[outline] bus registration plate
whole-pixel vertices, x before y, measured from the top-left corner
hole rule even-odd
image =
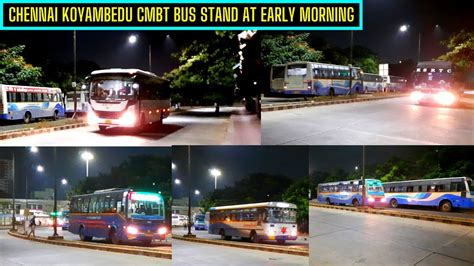
[[[107,124],[112,124],[112,121],[108,119],[104,121],[106,125]]]

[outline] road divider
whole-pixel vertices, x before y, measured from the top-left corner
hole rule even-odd
[[[349,103],[369,101],[379,100],[386,99],[402,97],[408,96],[410,94],[387,94],[389,95],[377,96],[369,95],[365,96],[361,95],[355,98],[345,99],[337,99],[336,96],[334,100],[322,101],[314,100],[310,100],[294,102],[282,103],[266,104],[262,104],[261,112],[266,112],[283,110],[300,108],[320,106],[324,106],[328,105]]]
[[[320,203],[310,202],[310,207],[324,208],[335,209],[349,211],[366,213],[383,215],[421,220],[445,223],[451,224],[455,224],[469,226],[474,226],[474,219],[470,218],[454,217],[443,215],[438,215],[419,213],[406,212],[398,210],[392,209],[388,210],[386,209],[382,209],[363,207],[354,207],[324,204]]]
[[[253,243],[247,243],[224,240],[205,239],[194,237],[185,237],[173,234],[173,239],[175,239],[194,242],[207,244],[211,244],[223,246],[233,247],[246,249],[250,249],[262,251],[280,253],[292,255],[305,256],[309,256],[309,252],[307,247],[288,247],[271,245],[267,244]]]
[[[50,240],[44,237],[29,238],[21,233],[9,231],[8,234],[14,237],[37,242],[50,244],[80,248],[84,248],[96,250],[114,252],[121,253],[154,257],[162,258],[167,259],[172,259],[172,254],[171,249],[167,250],[163,249],[159,249],[151,247],[131,246],[119,245],[115,245],[102,243],[98,243],[66,240]]]
[[[31,128],[25,128],[8,131],[4,132],[0,132],[0,140],[10,139],[13,138],[29,136],[38,134],[51,133],[51,132],[64,130],[82,127],[87,126],[87,123],[83,122],[74,122],[72,123],[58,126],[56,125],[50,127],[34,128],[34,124]]]

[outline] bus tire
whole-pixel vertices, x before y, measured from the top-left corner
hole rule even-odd
[[[354,207],[359,207],[359,201],[357,199],[353,199],[352,204]]]
[[[59,114],[58,110],[55,110],[52,118],[54,122],[55,121],[59,119]]]
[[[391,199],[390,202],[390,206],[393,208],[397,208],[398,206],[398,201],[395,199]]]
[[[106,130],[107,128],[107,126],[105,126],[99,125],[99,131],[102,132]]]
[[[329,206],[330,205],[332,204],[329,198],[326,198],[326,202]]]
[[[113,244],[117,244],[117,245],[121,243],[121,242],[118,237],[115,229],[111,229],[109,233],[108,240],[109,238],[109,241]]]
[[[285,244],[286,240],[285,242],[285,239],[277,239],[277,244],[281,244],[281,245]]]
[[[91,241],[92,239],[92,237],[90,236],[85,236],[84,233],[84,228],[82,225],[79,230],[79,236],[82,242],[83,241]]]
[[[254,231],[252,231],[249,238],[249,241],[253,243],[258,243],[259,241],[257,233]]]
[[[24,123],[28,124],[29,123],[30,123],[32,119],[31,114],[31,113],[27,111],[27,113],[26,111],[23,119]]]
[[[449,212],[452,211],[452,203],[448,200],[443,200],[442,202],[441,200],[440,207],[439,205],[441,211],[445,212]]]
[[[328,94],[330,97],[334,97],[335,95],[335,93],[334,88],[330,88]]]

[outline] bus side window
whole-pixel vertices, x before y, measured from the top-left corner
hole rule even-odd
[[[313,68],[313,77],[314,79],[319,78],[320,73],[319,75],[319,69],[315,68],[314,70]]]

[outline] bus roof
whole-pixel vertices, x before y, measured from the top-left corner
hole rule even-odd
[[[61,89],[60,88],[52,87],[29,86],[15,85],[14,85],[0,84],[0,88],[4,89],[8,91],[17,92],[41,92],[46,93],[50,91],[59,91],[60,93]]]
[[[129,75],[139,74],[148,76],[153,77],[158,77],[156,74],[146,71],[138,69],[129,69],[115,68],[112,68],[108,69],[96,70],[91,73],[91,75],[111,74],[131,74]]]
[[[403,183],[407,183],[424,182],[436,182],[445,181],[452,180],[450,181],[458,180],[462,180],[466,179],[468,180],[472,180],[471,178],[465,177],[447,177],[443,178],[425,179],[410,180],[400,181],[386,182],[382,184],[387,185]]]
[[[362,181],[362,179],[357,179],[359,180],[352,180],[338,181],[334,182],[322,183],[318,184],[318,186],[327,185],[337,185],[343,183],[341,184],[347,183],[354,182],[358,181],[356,182]],[[376,179],[364,179],[367,181],[377,181],[381,182],[380,180]]]
[[[220,210],[239,209],[255,208],[262,207],[269,207],[288,208],[295,209],[297,208],[295,204],[283,202],[263,202],[261,203],[242,204],[236,205],[220,206],[216,207],[212,207],[208,210],[216,211],[214,210]]]
[[[422,62],[418,62],[417,67],[418,68],[452,68],[452,62],[446,61],[420,61]]]
[[[316,64],[322,66],[323,68],[328,67],[334,67],[347,69],[351,68],[360,69],[360,67],[348,66],[343,65],[339,65],[327,63],[314,62],[306,61],[295,61],[293,62],[288,62],[287,65],[300,64]]]

